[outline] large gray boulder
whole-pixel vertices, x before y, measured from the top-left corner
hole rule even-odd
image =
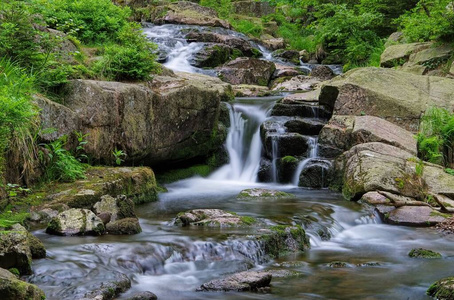
[[[343,116],[335,115],[330,120],[328,124],[324,126],[319,135],[319,143],[339,149],[343,151],[349,150],[352,146],[363,143],[376,142],[384,143],[395,146],[416,155],[417,149],[416,140],[412,133],[392,123],[380,118],[372,116]]]
[[[101,219],[96,216],[92,211],[85,209],[77,209],[73,208],[65,211],[59,214],[55,218],[50,221],[46,230],[47,233],[51,234],[67,236],[80,235],[100,235],[104,233],[105,227]]]
[[[336,115],[370,115],[382,118],[411,131],[417,131],[421,115],[431,106],[443,107],[449,110],[454,110],[454,91],[452,79],[430,76],[421,76],[391,69],[375,68],[359,68],[350,71],[327,82],[322,87],[319,98],[320,104],[330,107]]]
[[[69,82],[64,89],[62,102],[64,106],[41,98],[36,101],[41,109],[41,127],[46,128],[56,128],[57,132],[40,136],[45,141],[51,141],[64,134],[71,135],[75,130],[87,134],[86,154],[96,160],[111,163],[114,159],[112,153],[115,148],[123,150],[127,155],[124,160],[136,163],[140,161],[148,165],[156,164],[165,161],[178,161],[206,155],[216,150],[222,145],[226,135],[226,128],[219,123],[220,102],[230,100],[233,94],[230,86],[216,78],[197,74],[179,73],[177,77],[156,76],[152,82],[139,84],[85,80],[74,80]]]
[[[380,60],[380,66],[384,67],[389,68],[400,66],[407,62],[411,54],[415,53],[422,50],[430,48],[433,44],[429,42],[430,43],[419,43],[399,44],[391,45],[387,47],[381,55]]]
[[[268,61],[251,58],[238,58],[234,60],[225,64],[219,68],[218,76],[224,81],[234,85],[243,84],[267,86],[276,68],[274,63]]]
[[[8,271],[0,267],[0,294],[2,300],[40,300],[45,299],[45,295],[43,291],[36,286],[17,279],[15,275]]]
[[[147,20],[157,24],[179,24],[194,25],[218,27],[230,28],[231,26],[228,21],[219,19],[216,11],[212,8],[201,6],[195,3],[188,1],[180,1],[168,3],[164,2],[160,5],[152,9],[150,16],[145,16]]]
[[[230,276],[223,279],[217,279],[203,284],[197,291],[256,291],[265,287],[269,287],[272,277],[271,273],[263,272],[249,271],[245,271]]]

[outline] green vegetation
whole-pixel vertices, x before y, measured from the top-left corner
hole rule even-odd
[[[221,17],[227,19],[237,31],[257,37],[267,34],[284,38],[291,49],[301,50],[305,49],[310,52],[312,56],[325,63],[343,63],[345,70],[363,66],[379,66],[380,56],[384,49],[384,41],[393,32],[400,30],[404,33],[404,39],[408,41],[427,41],[431,40],[452,41],[454,36],[454,9],[453,1],[445,0],[405,0],[401,1],[385,0],[343,0],[337,1],[315,0],[261,0],[268,2],[275,7],[275,13],[260,18],[253,18],[235,15],[232,9],[232,4],[230,0],[201,0],[201,4],[216,9]],[[273,29],[273,24],[277,24],[277,30]]]
[[[416,258],[442,258],[442,256],[440,253],[434,252],[434,251],[421,248],[417,248],[419,249],[412,249],[408,254],[409,257]]]
[[[199,176],[204,177],[208,176],[213,170],[210,166],[206,165],[195,165],[190,167],[186,168],[170,170],[156,175],[157,181],[161,184],[169,183],[188,178],[195,176]]]
[[[428,109],[422,119],[420,126],[420,130],[417,136],[418,148],[418,154],[421,159],[447,167],[452,166],[453,162],[454,134],[454,113],[451,113],[445,109],[433,107],[435,108]]]

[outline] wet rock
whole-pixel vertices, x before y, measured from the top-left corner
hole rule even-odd
[[[426,293],[430,296],[440,300],[450,300],[454,299],[454,277],[447,277],[436,282],[429,287]]]
[[[452,88],[452,79],[430,76],[420,76],[391,69],[377,68],[356,68],[323,84],[319,99],[321,105],[325,105],[333,110],[334,115],[369,115],[379,117],[411,131],[417,131],[422,113],[430,106],[443,107],[451,111],[454,109],[454,104],[451,100],[454,96],[454,92]]]
[[[127,298],[127,300],[157,300],[158,298],[154,293],[147,291],[146,292],[142,292],[135,294],[131,297]]]
[[[107,214],[111,217],[109,219],[111,223],[120,219],[129,218],[135,218],[136,216],[134,209],[134,202],[128,198],[124,195],[120,195],[115,198],[109,195],[105,195],[101,197],[101,201],[97,202],[93,207],[93,210],[96,215]]]
[[[261,42],[267,49],[274,50],[281,49],[285,48],[285,42],[283,38],[271,38],[269,39],[262,39]]]
[[[195,3],[187,1],[177,1],[179,2],[165,3],[164,5],[158,6],[153,10],[151,15],[146,20],[156,24],[179,24],[194,25],[218,27],[230,28],[231,26],[227,21],[219,19],[216,11],[212,8],[201,6]]]
[[[339,261],[333,261],[335,262],[331,262],[327,264],[328,267],[333,268],[344,268],[349,267],[349,264],[345,262]]]
[[[437,258],[442,258],[442,255],[439,253],[431,250],[420,248],[416,249],[412,249],[408,254],[409,257],[414,258],[428,258],[432,259]]]
[[[177,73],[176,76],[155,76],[151,82],[143,83],[127,83],[85,80],[73,80],[66,84],[62,92],[64,107],[51,104],[47,100],[38,103],[43,112],[40,115],[42,127],[57,128],[58,136],[65,134],[69,136],[75,131],[83,132],[87,137],[84,149],[93,160],[112,163],[112,151],[116,148],[126,152],[126,162],[141,163],[151,165],[166,161],[179,161],[207,155],[224,143],[226,132],[217,121],[219,116],[219,106],[221,101],[228,101],[234,96],[230,86],[216,78],[199,74]],[[55,137],[44,135],[40,137],[46,142],[51,142]],[[68,121],[53,116],[63,114]],[[168,116],[162,119],[151,116]]]
[[[232,86],[234,93],[236,97],[260,97],[267,96],[271,94],[271,92],[268,87],[264,86],[250,85],[239,84],[241,85],[236,85]]]
[[[271,274],[273,278],[285,278],[303,276],[304,274],[304,273],[296,271],[290,270],[277,270],[273,269],[271,270],[267,270],[267,272]]]
[[[271,160],[262,157],[257,175],[259,182],[271,182],[273,181],[272,168],[272,164]]]
[[[325,107],[308,103],[302,104],[292,104],[276,103],[273,108],[271,112],[271,116],[287,116],[307,118],[313,118],[328,119],[331,117],[331,113]]]
[[[259,188],[255,188],[251,189],[246,189],[242,191],[238,194],[237,199],[243,200],[262,199],[279,199],[292,198],[296,197],[292,194],[276,190],[272,190]]]
[[[235,274],[223,279],[212,280],[212,281],[203,284],[197,291],[256,291],[263,288],[269,287],[272,277],[271,273],[264,272],[248,271]]]
[[[429,207],[425,206],[405,206],[394,209],[392,206],[390,211],[383,214],[381,210],[377,210],[380,216],[385,223],[396,225],[409,226],[422,227],[433,226],[446,220],[451,215],[447,214],[443,214]]]
[[[278,79],[273,82],[272,90],[279,91],[308,91],[315,90],[319,85],[321,81],[318,78],[302,75],[292,77],[288,78],[289,77],[283,77]]]
[[[372,267],[379,266],[382,264],[378,262],[366,262],[364,263],[359,263],[355,265],[358,267]]]
[[[45,295],[43,291],[36,286],[17,279],[15,275],[8,271],[4,269],[0,268],[0,294],[2,300],[40,300],[45,299]]]
[[[324,188],[329,186],[329,173],[332,166],[331,162],[329,161],[317,159],[314,159],[309,162],[301,172],[299,176],[299,181],[298,186],[302,187],[313,188]]]
[[[274,51],[272,54],[273,57],[276,57],[281,59],[295,64],[299,64],[299,52],[295,50],[288,50],[281,49]]]
[[[224,81],[234,85],[241,84],[267,86],[275,69],[274,63],[267,61],[257,59],[253,58],[239,58],[227,63],[219,69],[219,77]]]
[[[182,224],[183,226],[196,225],[200,226],[219,227],[228,227],[235,226],[250,225],[256,222],[254,218],[245,216],[241,216],[218,209],[197,209],[182,213],[177,216],[175,223],[178,224]]]
[[[293,104],[310,103],[314,103],[318,102],[319,92],[320,94],[320,89],[315,90],[307,92],[290,94],[284,97],[281,101],[281,103],[286,104]]]
[[[47,257],[46,256],[46,250],[43,243],[36,237],[30,233],[28,233],[28,237],[29,241],[30,249],[32,256],[33,259],[38,259]]]
[[[31,269],[32,253],[30,248],[33,241],[30,239],[30,235],[25,228],[18,224],[14,224],[10,230],[0,232],[0,268],[11,269],[9,268],[14,268],[18,269],[21,275],[27,274],[31,274],[32,270]]]
[[[261,56],[260,51],[252,46],[250,42],[244,38],[207,31],[192,31],[187,34],[185,38],[190,42],[195,42],[212,43],[224,45],[228,47],[230,55],[236,57],[240,56],[253,57],[257,57]]]
[[[202,68],[214,68],[218,66],[223,64],[229,60],[230,60],[232,54],[233,54],[230,47],[226,45],[222,44],[212,44],[204,47],[203,49],[196,53],[191,61],[191,65]]]
[[[278,171],[279,179],[278,177],[280,183],[289,183],[293,181],[294,174],[297,168],[300,161],[299,159],[293,156],[285,156],[280,159],[278,163]]]
[[[264,144],[266,156],[271,159],[273,156],[273,143],[276,143],[277,156],[278,158],[288,156],[305,156],[309,148],[309,137],[296,133],[284,133],[279,135],[273,134],[264,134],[264,138],[262,139],[262,143]]]
[[[315,66],[311,71],[310,76],[313,77],[320,79],[322,81],[329,80],[335,77],[335,75],[332,69],[327,66],[323,65],[317,65],[319,66]]]
[[[301,226],[293,226],[280,225],[269,228],[271,229],[264,231],[267,232],[258,238],[264,243],[264,250],[266,254],[274,258],[278,258],[289,253],[293,253],[305,250],[310,247],[309,240]]]
[[[324,126],[327,123],[316,119],[300,118],[295,118],[284,123],[284,125],[287,129],[288,132],[292,132],[301,134],[306,135],[318,135]]]
[[[323,145],[329,146],[343,150],[349,150],[352,146],[364,143],[375,142],[380,142],[395,146],[407,151],[416,156],[416,141],[412,133],[392,123],[380,118],[372,116],[343,116],[335,115],[330,120],[322,129],[319,136],[319,143]]]
[[[78,235],[100,235],[104,233],[105,229],[103,222],[92,212],[86,209],[76,209],[74,208],[58,214],[58,216],[50,221],[46,230],[47,233],[51,234],[67,236]]]
[[[124,274],[118,273],[115,280],[112,280],[107,282],[103,282],[100,286],[93,290],[88,293],[86,293],[84,297],[90,299],[99,299],[108,300],[116,298],[119,294],[124,292],[128,290],[131,286],[131,282],[129,278]]]
[[[125,219],[115,220],[117,221],[112,221],[106,224],[106,231],[108,234],[121,235],[126,235],[137,234],[141,232],[142,232],[141,225],[140,227],[139,220],[136,218],[123,218]]]

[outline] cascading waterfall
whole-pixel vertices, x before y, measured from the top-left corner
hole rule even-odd
[[[308,137],[308,143],[309,147],[308,152],[308,157],[299,163],[299,164],[295,172],[292,182],[293,185],[298,186],[299,182],[299,178],[301,173],[310,161],[318,157],[318,137]]]
[[[230,128],[226,142],[226,146],[230,160],[229,164],[222,167],[211,175],[209,179],[222,180],[230,180],[246,182],[255,182],[260,163],[262,148],[260,137],[260,126],[265,120],[267,116],[267,109],[257,105],[236,103],[232,105],[227,104],[230,111]]]
[[[278,162],[279,155],[279,151],[278,142],[277,136],[272,136],[271,142],[272,144],[272,178],[273,182],[277,182],[279,178],[277,162]]]

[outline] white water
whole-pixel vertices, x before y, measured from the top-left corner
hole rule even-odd
[[[299,164],[294,175],[292,182],[293,185],[298,186],[300,175],[301,173],[307,165],[311,160],[318,157],[318,137],[309,137],[308,141],[309,147],[308,152],[308,157],[299,163]]]
[[[230,110],[230,121],[231,125],[226,142],[226,147],[230,158],[230,162],[212,174],[209,178],[216,180],[230,180],[246,182],[256,182],[257,178],[257,174],[260,164],[262,148],[262,144],[260,138],[260,124],[264,122],[267,116],[267,110],[258,105],[248,104],[238,104],[228,105]]]

